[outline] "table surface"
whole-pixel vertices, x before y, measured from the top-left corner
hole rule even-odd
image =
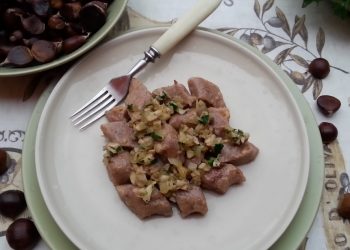
[[[325,147],[325,182],[323,195],[318,213],[312,227],[300,249],[350,249],[350,226],[348,221],[343,221],[335,212],[339,191],[348,191],[348,163],[350,159],[350,132],[348,128],[350,121],[350,62],[348,58],[350,49],[350,20],[342,20],[334,15],[329,2],[324,1],[318,5],[312,4],[306,8],[302,8],[302,1],[270,0],[223,0],[219,7],[201,26],[218,30],[242,40],[255,47],[280,66],[296,83],[308,101],[318,123],[325,121],[335,124],[339,133],[337,141]],[[27,124],[36,103],[42,92],[50,82],[54,81],[56,72],[47,72],[42,74],[10,78],[0,78],[0,115],[2,119],[0,123],[0,148],[4,148],[9,152],[14,163],[10,171],[0,177],[0,191],[14,188],[22,190],[21,171],[21,150]],[[128,7],[122,19],[116,26],[110,37],[117,35],[121,31],[141,27],[153,26],[172,23],[196,1],[194,0],[129,0]],[[316,80],[306,77],[306,64],[318,57],[322,57],[328,60],[331,66],[330,74],[324,80]],[[320,95],[331,95],[336,97],[341,101],[342,105],[339,111],[331,117],[326,117],[318,111],[315,100]],[[0,216],[0,249],[10,249],[4,236],[4,232],[11,221]],[[42,240],[35,249],[48,249]],[[26,217],[31,216],[27,210],[22,216]]]

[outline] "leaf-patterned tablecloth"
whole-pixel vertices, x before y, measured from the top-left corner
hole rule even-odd
[[[306,8],[302,9],[302,1],[270,0],[223,0],[216,12],[202,23],[203,27],[213,28],[246,42],[268,56],[286,72],[300,89],[309,102],[318,122],[325,121],[332,122],[338,127],[339,136],[337,141],[325,147],[325,166],[326,174],[323,199],[316,219],[310,232],[307,236],[301,249],[350,249],[350,226],[348,221],[343,221],[337,214],[335,209],[339,193],[350,191],[350,185],[347,169],[350,158],[350,133],[348,129],[350,122],[349,108],[350,104],[350,59],[350,21],[337,18],[333,15],[329,2],[324,2],[319,5],[312,4]],[[12,167],[0,179],[0,192],[9,189],[22,189],[20,166],[21,150],[27,123],[36,102],[48,82],[55,81],[57,70],[32,76],[9,78],[0,78],[0,114],[2,118],[0,124],[0,148],[5,148],[9,153],[12,159]],[[194,0],[150,0],[146,1],[138,0],[129,0],[128,9],[109,37],[114,37],[121,31],[136,27],[152,26],[173,22],[196,1]],[[318,112],[315,103],[315,99],[322,94],[334,95],[342,101],[342,107],[333,117],[325,117]],[[322,80],[315,79],[307,71],[309,63],[317,57],[324,57],[330,62],[331,71],[328,77]],[[10,249],[5,241],[4,232],[11,221],[0,216],[0,249]],[[35,249],[48,249],[42,241]],[[26,211],[22,216],[30,216]]]

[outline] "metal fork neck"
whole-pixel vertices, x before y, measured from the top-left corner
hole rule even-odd
[[[156,59],[160,57],[160,53],[158,50],[151,46],[148,51],[145,51],[144,54],[145,55],[143,59],[139,60],[132,68],[128,73],[128,75],[130,75],[132,77],[139,72],[150,62],[154,63]]]

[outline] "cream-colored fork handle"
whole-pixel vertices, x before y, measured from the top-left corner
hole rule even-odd
[[[178,19],[176,23],[171,26],[156,42],[152,44],[152,48],[153,46],[162,56],[166,53],[173,47],[193,30],[205,19],[218,7],[222,0],[197,0],[197,3],[183,16]]]

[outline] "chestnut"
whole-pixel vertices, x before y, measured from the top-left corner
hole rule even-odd
[[[8,8],[5,12],[2,18],[4,23],[4,26],[9,30],[17,30],[22,28],[21,20],[20,16],[24,15],[24,11],[18,8]]]
[[[42,17],[46,17],[48,14],[50,5],[48,0],[31,0],[31,2],[32,8],[35,14]]]
[[[333,114],[338,111],[341,106],[341,104],[340,100],[333,96],[327,95],[323,95],[318,97],[316,102],[319,109],[324,115],[329,116]]]
[[[32,62],[33,58],[31,53],[29,49],[26,47],[21,45],[11,48],[5,60],[2,64],[11,64],[17,66],[23,66],[27,65]]]
[[[34,15],[29,15],[31,16],[25,17],[21,16],[22,25],[25,30],[30,33],[34,35],[42,34],[45,30],[45,23],[42,22],[38,17]]]
[[[22,191],[18,190],[8,190],[0,194],[0,214],[7,217],[14,219],[23,212],[26,208],[27,207],[25,199],[24,194]]]
[[[350,193],[344,193],[344,194],[340,196],[337,209],[338,214],[345,219],[350,219]]]
[[[70,23],[66,23],[65,29],[64,32],[67,37],[71,37],[77,35],[82,35],[84,32],[83,28],[80,24],[71,22]]]
[[[71,21],[76,21],[74,20],[78,19],[80,10],[81,10],[81,3],[79,2],[71,2],[73,3],[68,3],[64,4],[60,10],[61,17],[62,15],[66,20]]]
[[[66,25],[65,22],[60,14],[57,13],[57,14],[51,16],[48,20],[48,27],[51,29],[56,30],[60,30],[64,29]]]
[[[28,39],[23,39],[23,44],[28,47],[30,48],[35,41],[39,40],[40,39],[36,37],[32,37]]]
[[[9,40],[14,43],[17,42],[18,42],[22,41],[23,35],[22,31],[18,30],[15,31],[9,36]]]
[[[50,7],[54,9],[61,9],[64,3],[64,1],[62,0],[50,0]]]
[[[16,250],[33,249],[34,247],[38,242],[40,238],[40,235],[35,225],[31,220],[22,218],[14,221],[8,228],[6,232],[6,238],[9,245],[11,247]]]
[[[332,142],[337,138],[338,132],[338,131],[335,125],[331,123],[327,122],[322,122],[319,126],[319,128],[322,140],[324,144],[328,144]]]
[[[95,32],[100,28],[101,28],[106,21],[106,18],[107,4],[103,2],[99,1],[91,1],[82,7],[82,8],[79,15],[80,16],[80,20],[82,25],[85,30],[91,32]]]
[[[0,45],[0,61],[4,61],[6,58],[9,52],[14,46],[4,45]]]
[[[51,61],[55,58],[56,54],[56,47],[54,43],[49,41],[43,40],[38,40],[34,42],[31,48],[31,53],[36,61],[43,63],[45,63]]]
[[[64,40],[63,43],[62,47],[63,53],[67,54],[75,50],[83,45],[86,41],[88,37],[89,36],[81,35],[76,35],[71,37],[70,37]]]
[[[318,79],[323,79],[328,75],[330,71],[330,67],[329,63],[326,59],[322,58],[316,58],[309,64],[309,68],[308,68],[311,75]]]

